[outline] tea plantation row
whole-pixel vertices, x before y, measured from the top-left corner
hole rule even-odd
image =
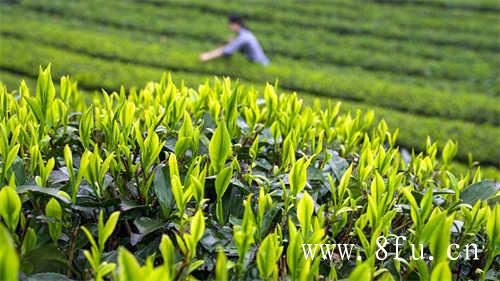
[[[275,29],[279,30],[290,24],[290,17],[301,22],[290,26],[295,29],[303,29],[304,27],[320,29],[330,29],[338,33],[355,33],[372,35],[387,39],[420,40],[428,43],[463,46],[494,51],[499,51],[499,46],[491,35],[499,31],[495,24],[495,16],[486,17],[482,23],[480,18],[474,17],[474,21],[478,21],[484,25],[489,34],[468,33],[459,32],[451,33],[446,30],[441,32],[430,27],[431,30],[418,30],[428,26],[408,27],[396,25],[392,22],[377,22],[376,24],[372,21],[360,20],[364,14],[360,13],[356,15],[354,20],[344,20],[339,17],[323,17],[314,17],[318,19],[316,26],[314,21],[308,21],[301,15],[293,10],[275,9],[272,14],[268,10],[265,22],[276,18],[276,22],[267,24],[267,30]],[[123,15],[141,20],[142,14],[161,15],[168,15],[170,10],[176,10],[175,5],[165,1],[166,5],[161,10],[157,6],[138,1],[112,2],[99,0],[89,4],[57,0],[53,1],[44,0],[40,1],[26,0],[20,0],[24,6],[46,11],[61,12],[65,10],[70,14],[80,10],[80,17],[94,18],[104,10],[112,7]],[[258,9],[250,15],[257,17],[256,24],[261,21],[264,16],[257,16],[256,13],[263,13],[267,5],[272,5],[262,1],[254,5],[234,4],[223,10],[218,14],[227,15],[227,10],[244,12]],[[124,19],[110,19],[114,22],[126,22],[132,25],[144,25],[144,21],[131,22]],[[204,15],[195,9],[191,9],[190,14],[186,17],[194,19]],[[95,10],[94,16],[88,11],[80,9],[84,7],[96,8],[100,6],[103,8]],[[168,18],[158,18],[154,17],[145,21],[152,22],[166,21]],[[406,13],[400,13],[408,17],[413,11]],[[355,6],[348,9],[355,10],[359,6]],[[445,22],[451,20],[444,18],[441,23]],[[216,18],[212,18],[211,22],[217,22]],[[224,22],[223,16],[218,22]],[[202,28],[202,26],[195,26],[193,28]],[[102,18],[105,22],[111,20]],[[339,8],[332,5],[334,10]],[[253,8],[258,5],[262,8]],[[135,11],[137,16],[130,12]],[[327,21],[326,25],[321,23]],[[217,0],[214,5],[217,7]],[[329,24],[334,24],[332,28]],[[211,11],[206,9],[203,11]]]
[[[368,70],[387,71],[431,78],[431,79],[442,78],[454,81],[464,81],[485,92],[496,95],[500,79],[494,74],[500,63],[497,56],[488,51],[486,58],[466,60],[467,55],[461,56],[463,60],[457,62],[456,55],[461,55],[461,52],[455,53],[454,62],[441,61],[441,56],[431,60],[401,54],[403,50],[397,49],[375,52],[354,46],[350,46],[342,37],[336,40],[335,36],[327,36],[327,40],[318,40],[318,36],[313,31],[305,32],[301,30],[300,36],[289,36],[289,30],[286,26],[261,23],[252,24],[252,29],[264,36],[263,45],[266,50],[285,56],[343,65],[359,65]],[[43,5],[37,1],[27,6],[35,5],[39,9],[64,16],[81,18],[107,24],[147,31],[151,31],[167,35],[178,34],[193,36],[198,40],[205,42],[209,40],[220,42],[225,41],[224,33],[225,19],[223,15],[207,15],[206,13],[172,7],[160,9],[154,6],[148,6],[128,3],[90,2],[71,2],[63,1],[55,3],[51,1]],[[440,49],[439,46],[431,45],[424,49]],[[410,50],[415,50],[420,48],[409,45]],[[107,10],[112,10],[114,14],[111,18]],[[372,46],[371,42],[365,45]]]
[[[10,9],[6,7],[3,14],[5,25],[21,16],[26,20],[42,21],[46,25],[57,25],[61,30],[63,25],[68,29],[81,28],[85,25],[85,30],[91,30],[95,32],[110,34],[120,34],[121,38],[126,38],[131,40],[158,44],[158,40],[164,46],[174,42],[193,52],[198,49],[213,47],[214,42],[209,42],[211,37],[206,31],[201,37],[192,34],[191,22],[184,20],[185,30],[190,34],[182,34],[138,29],[137,27],[124,26],[128,31],[124,34],[122,28],[114,28],[108,25],[104,31],[102,25],[84,20],[75,19],[75,16],[67,17],[56,16],[52,17],[48,14],[18,9]],[[398,82],[414,83],[420,85],[431,86],[448,91],[469,92],[478,91],[478,87],[493,95],[496,87],[492,86],[493,80],[486,79],[475,82],[469,79],[462,81],[437,79],[427,76],[410,76],[391,71],[385,71],[374,69],[370,71],[361,71],[354,65],[342,67],[343,72],[352,71],[353,75],[364,73],[380,78]],[[443,60],[442,54],[446,52],[456,54],[453,58],[446,59],[456,59],[456,55],[460,55],[464,63],[470,68],[471,65],[484,65],[484,62],[493,63],[498,60],[496,56],[478,56],[474,52],[458,49],[416,47],[409,45],[410,51],[425,50],[443,50],[433,61],[429,61],[429,65],[438,60]],[[319,65],[325,68],[334,66],[324,61],[317,61],[318,47],[322,45],[326,53],[328,46],[321,42],[315,42],[315,36],[299,42],[309,42],[300,53],[295,49],[290,51],[302,57],[309,53],[307,60],[301,59],[301,63],[308,63],[303,67],[311,67],[315,68]],[[405,48],[398,41],[389,43],[385,40],[376,40],[375,44],[369,37],[367,42],[358,42],[353,45],[341,45],[337,47],[341,50],[346,49],[371,48],[376,45],[390,46],[394,44],[394,48],[388,48],[380,49],[378,57],[388,62],[387,56],[380,52],[401,53]],[[270,51],[279,49],[275,43],[269,46]],[[178,24],[172,30],[178,31],[183,28]],[[343,36],[338,42],[350,41]],[[356,42],[367,37],[355,37]],[[216,28],[225,25],[221,22]],[[6,29],[12,32],[12,26]],[[413,56],[404,56],[405,60]],[[221,42],[222,38],[213,39]],[[134,18],[130,22],[137,22]],[[367,55],[362,56],[367,60]],[[284,57],[290,57],[289,53]],[[19,28],[17,24],[14,28]]]
[[[333,68],[317,69],[311,73],[302,70],[304,63],[289,61],[276,58],[276,62],[263,71],[260,66],[254,66],[243,63],[243,67],[218,63],[199,65],[196,52],[189,53],[185,50],[186,44],[179,44],[171,43],[168,47],[164,47],[160,44],[148,43],[139,43],[129,40],[120,38],[119,34],[109,34],[103,35],[93,32],[64,31],[42,23],[36,23],[25,22],[23,29],[15,26],[9,32],[15,32],[15,36],[65,48],[98,57],[169,69],[220,75],[230,74],[234,76],[254,81],[272,81],[274,77],[280,77],[280,84],[284,87],[301,91],[315,92],[319,95],[332,96],[400,109],[411,112],[466,120],[480,123],[485,122],[495,125],[500,124],[500,108],[496,105],[500,102],[500,98],[473,94],[456,94],[415,88],[411,86],[391,84],[377,79],[356,78],[339,70],[337,74]],[[5,36],[5,53],[9,51],[9,37]],[[58,41],[61,32],[65,33],[67,41]],[[123,47],[118,49],[114,45],[118,40]],[[8,25],[4,25],[0,30],[9,29]],[[138,54],[131,59],[130,53]],[[286,64],[288,69],[283,69]]]

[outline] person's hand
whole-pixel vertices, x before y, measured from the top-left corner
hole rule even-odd
[[[219,48],[214,50],[202,53],[199,58],[200,58],[201,61],[206,62],[206,61],[214,59],[223,55],[223,49],[221,48]]]
[[[205,62],[209,60],[210,56],[210,54],[206,52],[207,53],[202,53],[199,58],[200,58],[201,61]]]

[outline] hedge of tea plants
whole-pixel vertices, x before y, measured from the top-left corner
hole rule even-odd
[[[0,271],[0,280],[279,280],[338,280],[497,280],[500,261],[500,184],[482,177],[480,169],[455,175],[449,169],[457,152],[457,144],[449,140],[442,150],[428,138],[425,151],[405,156],[396,144],[400,130],[390,129],[385,121],[376,122],[373,111],[342,113],[340,104],[329,103],[325,108],[306,106],[296,94],[281,94],[269,83],[260,92],[227,78],[208,81],[194,88],[174,83],[169,75],[140,89],[126,89],[98,94],[81,94],[74,80],[65,75],[54,85],[49,67],[40,71],[36,86],[30,88],[23,80],[14,92],[0,84]],[[302,245],[327,244],[353,244],[351,259],[330,255],[306,258]],[[381,236],[394,243],[398,236],[405,236],[411,243],[424,245],[423,256],[412,258],[410,245],[401,247],[397,255],[380,256],[377,240]],[[451,260],[448,255],[474,256],[472,244],[477,245],[477,258]]]
[[[499,85],[494,65],[498,65],[497,50],[485,50],[481,52],[472,52],[467,48],[458,48],[456,43],[451,50],[439,45],[415,46],[413,39],[395,38],[386,38],[379,34],[359,36],[346,36],[339,31],[341,35],[329,34],[318,41],[318,27],[314,26],[309,30],[301,30],[305,27],[299,24],[294,26],[300,32],[300,36],[289,34],[290,27],[282,20],[271,23],[258,21],[252,24],[252,30],[261,35],[264,48],[270,53],[295,59],[300,58],[331,65],[360,66],[370,71],[395,73],[401,76],[413,76],[458,83],[467,82],[469,91],[476,89],[497,95],[499,90],[491,85]],[[24,9],[33,10],[38,14],[47,14],[72,20],[78,19],[111,27],[116,27],[171,37],[191,38],[202,44],[212,41],[212,45],[227,41],[225,12],[207,14],[205,9],[201,10],[190,7],[178,7],[174,4],[166,4],[159,7],[145,3],[97,1],[85,2],[50,1],[26,1],[22,3],[24,18]],[[423,58],[413,55],[420,50],[432,50],[432,55]],[[461,45],[471,41],[483,46],[475,33],[471,34],[476,37],[462,39]],[[448,38],[459,33],[447,31],[439,34],[439,38]],[[359,27],[361,23],[354,23],[345,26]],[[492,46],[496,43],[495,39],[489,36]],[[258,13],[248,15],[253,19]],[[437,30],[427,36],[435,36]],[[237,10],[248,11],[240,6]],[[386,29],[377,29],[386,34]],[[489,27],[495,22],[489,20]],[[353,33],[365,33],[362,31],[353,31]],[[489,34],[497,34],[496,30]],[[171,40],[173,44],[178,40]],[[474,49],[480,48],[474,45]]]
[[[295,61],[279,58],[279,62],[285,63],[290,67],[285,71],[279,67],[270,66],[264,70],[259,66],[244,65],[246,67],[216,64],[200,65],[195,52],[188,56],[182,48],[186,43],[173,43],[168,46],[152,43],[138,43],[131,39],[127,40],[118,33],[109,33],[102,35],[96,32],[85,32],[65,31],[64,27],[55,28],[50,24],[45,24],[40,21],[25,21],[23,27],[19,27],[14,19],[18,16],[14,15],[1,28],[5,35],[5,56],[11,56],[10,51],[20,52],[19,47],[14,47],[8,44],[12,41],[19,42],[17,38],[12,40],[10,36],[32,39],[38,42],[62,47],[66,51],[74,51],[98,57],[125,62],[197,73],[205,73],[224,74],[229,72],[233,76],[248,80],[257,81],[265,80],[270,81],[275,77],[280,77],[280,85],[288,88],[306,91],[328,96],[340,97],[403,110],[414,113],[460,119],[480,123],[489,123],[500,126],[500,109],[497,105],[500,101],[500,97],[492,97],[474,94],[463,94],[435,91],[428,89],[416,89],[412,87],[389,84],[381,80],[365,76],[356,77],[351,73],[331,67],[318,67],[312,74],[302,70],[308,62]],[[61,33],[65,34],[67,41],[57,41]],[[124,48],[117,49],[114,45],[117,40]],[[134,57],[130,58],[130,53],[137,53]],[[35,56],[40,61],[43,57]],[[19,64],[23,62],[11,62]]]

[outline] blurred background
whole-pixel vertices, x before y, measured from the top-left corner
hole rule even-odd
[[[454,169],[461,170],[480,163],[485,177],[500,179],[500,0],[400,0],[368,1],[356,0],[282,1],[161,0],[2,0],[0,6],[0,79],[14,92],[23,78],[33,90],[39,66],[51,63],[53,78],[57,81],[63,75],[69,74],[78,81],[82,92],[119,90],[120,86],[139,87],[152,80],[158,80],[164,72],[172,72],[174,80],[194,87],[215,75],[237,78],[249,87],[262,88],[265,82],[278,83],[281,91],[298,93],[309,104],[316,98],[322,103],[341,101],[345,111],[374,110],[378,119],[385,119],[391,128],[400,128],[398,144],[410,151],[423,151],[428,134],[442,147],[450,137],[460,144]],[[249,62],[240,54],[204,63],[199,60],[200,53],[222,45],[233,35],[228,28],[227,15],[238,13],[258,39],[271,63],[266,67]]]

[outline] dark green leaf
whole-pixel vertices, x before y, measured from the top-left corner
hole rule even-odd
[[[141,217],[134,220],[134,224],[139,232],[140,233],[133,233],[131,236],[131,245],[135,245],[139,242],[147,235],[167,226],[167,224],[163,222],[149,218],[150,217]]]
[[[65,272],[68,266],[67,262],[67,258],[62,254],[55,244],[52,243],[39,247],[31,251],[24,256],[22,262],[32,264],[35,273],[44,272]]]
[[[67,204],[71,204],[71,200],[66,197],[59,194],[60,190],[56,188],[47,188],[31,185],[25,185],[21,186],[18,186],[16,189],[19,194],[23,194],[28,192],[32,192],[47,195],[51,197],[57,198],[60,201]]]
[[[172,193],[171,188],[169,172],[165,165],[161,165],[163,166],[158,167],[155,172],[155,176],[153,184],[153,190],[157,197],[164,215],[168,215],[173,209],[175,205],[175,201]]]
[[[497,195],[500,190],[500,183],[490,180],[486,180],[468,186],[461,191],[460,197],[463,202],[468,204],[473,205],[479,200],[488,200],[492,199]]]
[[[26,280],[27,281],[71,281],[74,279],[70,279],[64,275],[57,273],[52,272],[48,272],[46,273],[38,273],[28,277]]]

